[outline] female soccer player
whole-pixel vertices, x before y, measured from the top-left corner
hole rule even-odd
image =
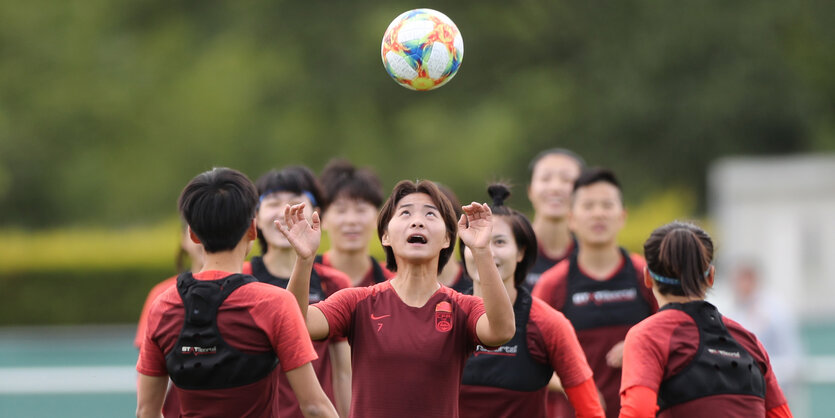
[[[516,333],[511,341],[495,349],[477,346],[475,353],[468,360],[465,366],[459,404],[460,417],[546,417],[546,397],[549,381],[555,370],[561,376],[565,391],[579,417],[604,417],[591,371],[570,322],[560,313],[539,299],[531,297],[530,293],[523,285],[526,276],[537,255],[537,241],[531,225],[524,215],[504,205],[504,200],[511,194],[506,186],[498,184],[489,187],[488,192],[492,200],[493,226],[490,243],[494,261],[513,305],[516,322]],[[481,297],[482,289],[472,251],[461,243],[466,269],[473,272],[473,287],[470,294]]]
[[[299,254],[288,288],[294,293],[307,320],[308,331],[314,340],[331,336],[347,336],[352,346],[353,392],[351,417],[393,417],[397,416],[458,417],[458,398],[464,362],[477,345],[498,346],[508,341],[515,333],[513,309],[494,262],[490,242],[493,220],[489,205],[474,203],[463,207],[464,213],[456,225],[453,208],[434,183],[424,180],[419,182],[400,181],[382,208],[378,221],[378,234],[387,256],[387,267],[398,275],[390,280],[370,287],[345,289],[308,309],[308,276],[319,239],[318,217],[314,214],[310,225],[303,216],[303,204],[287,209],[282,229]],[[456,237],[456,228],[462,240],[471,250],[481,282],[482,299],[458,293],[438,283],[438,274],[450,257]]]
[[[279,171],[274,169],[260,177],[256,183],[260,198],[256,218],[258,239],[263,255],[254,257],[243,266],[243,273],[252,275],[262,282],[286,288],[297,255],[291,245],[275,225],[274,220],[283,217],[285,206],[305,203],[304,216],[309,219],[322,200],[321,189],[313,173],[305,166],[290,166]],[[350,348],[345,338],[313,342],[318,358],[311,363],[323,389],[344,418],[349,414],[351,374],[350,363]],[[315,262],[312,272],[310,294],[311,303],[323,300],[341,289],[351,287],[350,279],[342,272]],[[279,401],[281,417],[303,417],[296,397],[284,373],[279,372]]]
[[[538,239],[538,252],[536,261],[526,279],[526,287],[531,290],[538,280],[541,274],[567,257],[578,248],[568,226],[568,216],[572,190],[575,181],[585,166],[585,162],[580,156],[569,150],[560,148],[543,150],[532,160],[529,166],[531,174],[528,196],[534,210],[533,227]]]
[[[323,230],[328,233],[331,247],[315,261],[347,274],[350,278],[353,286],[369,286],[389,279],[394,275],[380,265],[370,254],[369,248],[379,209],[383,201],[383,194],[379,178],[368,168],[358,169],[346,160],[336,159],[327,164],[320,176],[320,182],[324,190],[322,225]]]
[[[703,230],[692,224],[675,222],[656,228],[644,244],[647,265],[642,275],[646,287],[651,287],[660,307],[660,311],[637,324],[627,334],[624,347],[621,392],[621,417],[680,417],[722,416],[727,417],[790,417],[791,413],[771,367],[768,355],[755,336],[734,321],[721,315],[714,306],[704,300],[706,292],[714,283],[713,246],[711,238]]]

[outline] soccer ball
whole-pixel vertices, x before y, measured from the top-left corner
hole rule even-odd
[[[463,39],[455,24],[446,15],[431,9],[414,9],[401,14],[390,23],[383,37],[381,51],[382,60],[388,74],[400,85],[413,90],[430,90],[440,87],[452,79],[459,69],[463,56]]]

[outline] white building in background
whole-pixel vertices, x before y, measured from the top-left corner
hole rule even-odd
[[[729,267],[736,261],[742,259],[754,261],[759,265],[766,290],[781,297],[789,308],[804,320],[831,320],[835,315],[835,154],[829,155],[807,155],[772,157],[742,157],[721,159],[712,166],[709,173],[709,210],[715,223],[714,234],[717,262],[720,267]],[[731,290],[728,280],[723,280],[721,269],[717,272],[716,295],[720,310]]]

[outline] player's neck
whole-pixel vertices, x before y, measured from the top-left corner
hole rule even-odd
[[[352,251],[348,252],[332,249],[327,252],[329,261],[332,267],[348,275],[353,285],[355,286],[362,282],[371,267],[371,259],[366,251]]]
[[[404,260],[398,259],[398,267],[397,276],[391,280],[391,284],[402,301],[409,306],[418,307],[423,307],[428,300],[441,286],[437,279],[437,257],[434,262],[415,264],[406,263]]]
[[[518,294],[514,281],[513,276],[507,280],[502,280],[505,287],[509,297],[512,305],[515,304]],[[483,297],[482,287],[479,281],[473,280],[473,295],[479,297]]]
[[[577,256],[579,267],[587,274],[596,279],[604,279],[610,277],[614,270],[618,268],[622,262],[622,255],[616,242],[599,246],[595,245],[586,245],[580,243]]]
[[[656,287],[653,287],[653,293],[658,303],[659,308],[660,308],[670,303],[686,303],[696,301],[704,300],[704,298],[698,297],[694,297],[671,295],[665,295],[658,292]]]
[[[540,249],[550,258],[557,259],[563,257],[568,250],[572,242],[572,237],[568,225],[567,218],[547,218],[540,216],[536,216],[532,225],[537,238]]]
[[[296,253],[291,246],[286,248],[270,246],[269,250],[263,255],[262,259],[268,271],[273,277],[286,278],[290,276],[297,257]]]
[[[454,260],[450,259],[445,266],[441,272],[438,276],[438,281],[442,284],[446,286],[451,287],[459,276],[462,268],[460,264]]]
[[[249,249],[249,243],[243,240],[234,249],[226,251],[212,253],[204,252],[204,262],[201,271],[218,270],[233,273],[241,273],[244,261]]]

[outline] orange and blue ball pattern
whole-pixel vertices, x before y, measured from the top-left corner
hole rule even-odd
[[[437,88],[445,84],[455,76],[461,64],[463,56],[463,39],[456,25],[443,13],[430,9],[414,9],[401,14],[391,22],[383,37],[381,51],[382,60],[388,74],[399,84],[409,89],[425,91]]]

